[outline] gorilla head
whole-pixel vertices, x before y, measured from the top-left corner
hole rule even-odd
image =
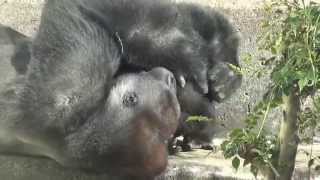
[[[15,97],[12,97],[7,105],[1,101],[1,107],[7,106],[5,109],[1,109],[0,146],[0,152],[4,153],[28,155],[49,157],[57,161],[64,166],[98,172],[108,173],[116,175],[124,175],[131,178],[146,179],[151,179],[165,169],[167,164],[167,145],[168,139],[172,137],[178,125],[178,119],[180,115],[180,107],[176,95],[175,79],[172,73],[163,68],[156,68],[149,72],[122,75],[115,80],[109,93],[108,97],[105,101],[101,101],[101,105],[90,113],[86,121],[79,126],[73,124],[74,128],[63,126],[57,123],[52,124],[46,119],[28,119],[29,116],[19,119],[20,115],[15,116],[11,119],[5,118],[7,112],[20,110],[11,104]],[[77,103],[77,101],[64,98],[56,101],[64,101],[57,104],[57,109],[63,108],[60,106],[68,106],[72,107],[72,103]],[[1,95],[2,99],[6,93],[3,89]],[[30,107],[34,104],[28,104]]]
[[[167,141],[173,134],[177,127],[180,114],[180,108],[175,93],[175,79],[171,72],[163,68],[157,68],[149,72],[144,72],[137,74],[127,74],[119,77],[112,88],[104,106],[95,114],[78,130],[74,133],[66,137],[68,155],[73,159],[80,162],[81,166],[98,170],[123,173],[127,173],[133,175],[141,175],[151,177],[155,176],[164,170],[167,164]]]
[[[174,133],[177,127],[180,114],[180,108],[176,95],[176,82],[172,73],[163,68],[155,68],[145,72],[123,74],[115,78],[120,59],[114,41],[107,36],[108,32],[101,32],[97,34],[94,28],[90,26],[79,31],[74,26],[80,19],[67,19],[63,22],[70,20],[69,28],[63,26],[51,28],[51,21],[43,21],[37,36],[31,43],[32,52],[31,57],[19,58],[14,55],[10,62],[1,62],[12,67],[3,79],[7,80],[0,89],[0,153],[39,156],[44,156],[55,160],[65,167],[87,170],[102,173],[115,174],[115,176],[124,176],[128,179],[136,178],[149,180],[164,170],[167,164],[167,141]],[[29,54],[29,49],[20,49],[16,51],[25,51]],[[74,32],[69,35],[65,28]],[[18,68],[27,70],[22,72]],[[11,63],[18,60],[20,63]]]

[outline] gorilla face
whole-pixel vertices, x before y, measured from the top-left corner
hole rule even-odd
[[[67,155],[64,159],[72,162],[62,162],[66,164],[95,171],[124,174],[141,178],[153,177],[163,171],[167,164],[167,140],[172,137],[178,125],[178,119],[180,115],[180,108],[175,94],[176,90],[175,84],[175,80],[171,72],[163,68],[157,68],[149,72],[142,72],[138,74],[129,74],[123,75],[117,78],[103,107],[94,114],[81,128],[65,138]]]
[[[113,173],[125,173],[133,176],[152,177],[158,174],[164,170],[167,164],[167,141],[173,134],[177,127],[180,114],[180,108],[175,93],[175,80],[171,72],[163,68],[157,68],[149,72],[142,72],[138,74],[128,74],[120,76],[112,88],[104,106],[97,113],[93,115],[83,127],[73,134],[66,137],[68,155],[67,159],[73,159],[73,161],[79,162],[81,167],[91,169],[95,171],[107,171]]]
[[[61,125],[63,117],[57,121],[53,122],[46,119],[31,119],[21,116],[21,110],[15,105],[16,101],[15,96],[6,97],[6,101],[0,101],[0,107],[6,107],[0,109],[0,153],[50,157],[66,167],[81,169],[97,172],[108,173],[127,177],[130,179],[134,178],[141,179],[151,179],[160,173],[166,168],[167,162],[167,140],[172,137],[178,125],[178,120],[180,116],[180,107],[176,95],[176,82],[172,73],[164,68],[155,68],[148,72],[143,72],[132,74],[124,74],[115,79],[113,83],[106,99],[95,109],[91,109],[86,120],[80,125],[75,125],[73,129],[67,133],[62,133],[65,127]],[[67,106],[72,109],[71,103],[78,103],[71,99],[63,103],[59,103],[59,106]],[[0,89],[0,97],[3,99],[6,94],[4,89]],[[30,108],[35,105],[31,103]],[[62,111],[61,115],[66,112]],[[78,116],[74,118],[82,118]]]
[[[167,164],[167,141],[172,136],[176,129],[178,124],[178,119],[180,115],[180,108],[175,93],[175,80],[171,72],[162,68],[157,68],[149,72],[143,72],[139,74],[130,74],[119,77],[115,86],[112,88],[105,107],[106,109],[101,116],[108,119],[104,121],[98,120],[97,123],[102,125],[101,134],[97,136],[107,138],[102,142],[108,142],[113,145],[112,150],[106,154],[107,158],[101,162],[108,170],[115,170],[119,172],[126,172],[133,175],[146,175],[150,177],[158,174],[164,170]],[[99,158],[94,161],[101,161]],[[104,129],[108,129],[107,133]],[[104,148],[103,146],[98,148]]]

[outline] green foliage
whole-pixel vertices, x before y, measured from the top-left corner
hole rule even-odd
[[[229,140],[224,141],[221,147],[225,158],[233,158],[232,164],[235,169],[238,169],[240,165],[240,161],[239,157],[244,159],[243,166],[250,164],[251,168],[251,172],[256,176],[261,166],[262,167],[268,167],[272,169],[275,169],[270,162],[274,157],[277,153],[275,144],[276,144],[276,136],[268,136],[262,135],[258,136],[258,134],[251,130],[247,128],[244,129],[235,129],[231,132],[229,136]]]
[[[272,56],[267,60],[269,65],[274,65],[271,77],[273,83],[285,93],[289,92],[289,89],[292,88],[295,83],[298,83],[300,91],[305,94],[310,94],[310,87],[314,87],[318,88],[320,61],[320,8],[319,4],[313,3],[307,6],[303,3],[305,2],[295,1],[291,3],[285,0],[277,1],[273,0],[270,5],[265,8],[265,10],[271,17],[262,23],[263,34],[259,39],[259,46],[261,50],[265,50],[271,52]]]
[[[266,59],[267,58],[261,57],[260,61],[262,62],[258,63],[254,60],[257,58],[253,55],[249,53],[244,53],[241,57],[241,67],[230,64],[229,65],[230,69],[232,69],[235,73],[240,74],[244,76],[252,78],[255,77],[259,78],[266,75],[266,74],[270,74],[270,69],[266,68],[264,68]]]
[[[252,112],[245,118],[246,127],[243,129],[236,129],[231,132],[227,140],[221,145],[225,158],[233,158],[232,164],[236,170],[239,166],[238,161],[239,157],[244,159],[244,165],[251,164],[251,171],[255,176],[261,170],[266,167],[273,170],[274,174],[278,175],[273,163],[277,160],[278,148],[277,136],[267,136],[264,132],[263,128],[268,114],[271,109],[279,107],[283,104],[282,99],[282,95],[288,95],[292,88],[299,87],[299,96],[309,96],[316,90],[320,88],[319,82],[320,80],[320,5],[316,3],[311,3],[307,5],[303,1],[294,0],[293,2],[285,0],[273,0],[265,7],[266,19],[262,23],[262,31],[261,35],[258,39],[259,50],[264,54],[269,53],[268,57],[260,58],[258,62],[263,66],[265,71],[271,71],[271,85],[262,101],[257,104]],[[316,127],[320,118],[320,99],[319,104],[315,104],[315,108],[319,108],[301,114],[299,127],[300,132],[304,132],[312,127]],[[237,70],[245,75],[251,72],[257,77],[261,77],[261,71],[254,71],[250,66]],[[252,64],[253,55],[247,55],[244,59],[244,65]],[[315,160],[310,160],[309,165],[313,165]]]
[[[205,121],[209,121],[213,120],[205,116],[189,116],[186,121],[187,122],[194,122],[197,121],[195,122]]]

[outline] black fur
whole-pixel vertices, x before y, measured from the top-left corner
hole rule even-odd
[[[0,152],[7,153],[50,157],[65,166],[101,172],[113,173],[135,177],[139,179],[151,179],[165,169],[167,162],[167,147],[166,142],[176,129],[180,110],[176,96],[175,81],[172,73],[163,68],[156,68],[157,76],[153,75],[153,71],[121,75],[116,78],[114,77],[119,67],[121,52],[111,32],[86,19],[72,1],[48,1],[43,11],[42,19],[38,34],[32,43],[30,63],[26,63],[28,71],[23,75],[18,75],[0,89]]]
[[[32,56],[28,68],[16,71],[26,75],[13,82],[1,91],[2,100],[0,104],[1,108],[2,131],[14,138],[3,141],[5,146],[9,142],[9,148],[4,148],[3,151],[11,151],[21,146],[24,153],[51,157],[66,166],[106,171],[115,168],[115,172],[122,172],[142,178],[150,178],[162,171],[166,163],[166,153],[161,143],[175,131],[179,110],[173,91],[175,84],[166,69],[160,76],[157,69],[153,71],[154,67],[162,66],[172,71],[180,86],[177,93],[182,111],[189,115],[205,115],[211,118],[215,116],[212,101],[222,101],[232,94],[241,84],[241,75],[232,74],[227,64],[239,65],[238,58],[238,37],[231,24],[220,14],[212,10],[187,4],[174,4],[165,0],[105,0],[49,0],[44,7],[39,31],[32,44]],[[125,93],[121,102],[128,107],[137,103],[148,109],[132,110],[129,118],[121,119],[122,109],[114,109],[110,99],[113,93],[117,94],[117,88],[133,81],[133,92]],[[142,104],[136,99],[139,93],[146,98],[154,102],[146,101]],[[149,137],[159,137],[160,143],[153,144]],[[143,162],[147,155],[151,161]],[[151,72],[137,74],[143,70]],[[156,119],[149,122],[145,119]],[[212,131],[206,135],[211,136]],[[129,150],[129,145],[134,148]]]
[[[134,71],[141,69],[146,70],[158,66],[164,66],[174,73],[180,87],[178,90],[178,96],[182,111],[190,115],[202,115],[215,119],[214,106],[211,101],[216,101],[221,102],[226,99],[240,86],[242,77],[231,70],[228,64],[239,66],[238,50],[239,42],[238,34],[229,21],[221,14],[210,8],[205,8],[190,4],[173,4],[169,1],[161,0],[151,1],[141,0],[131,1],[123,0],[118,2],[90,3],[80,8],[88,17],[100,26],[111,31],[113,35],[118,35],[123,59],[120,70],[122,74],[125,69],[130,71],[134,68]],[[207,131],[207,139],[212,139],[214,132]]]

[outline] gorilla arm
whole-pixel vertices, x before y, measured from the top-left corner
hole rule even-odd
[[[229,65],[239,66],[239,40],[240,42],[239,34],[230,22],[224,15],[209,7],[202,7],[192,4],[179,3],[178,8],[182,15],[188,19],[187,23],[203,38],[206,43],[208,54],[208,82],[209,90],[208,95],[209,99],[221,102],[229,97],[241,86],[242,76],[231,69]]]
[[[11,150],[16,150],[27,151],[31,154],[37,154],[47,156],[62,162],[65,160],[61,157],[64,145],[63,137],[74,131],[85,122],[96,107],[100,105],[102,100],[107,94],[108,90],[112,84],[113,75],[118,68],[119,60],[119,55],[116,47],[110,37],[108,33],[86,23],[73,5],[66,2],[61,4],[57,1],[50,1],[45,6],[39,31],[32,45],[32,57],[29,64],[28,71],[25,76],[17,79],[13,79],[0,89],[1,95],[0,105],[1,109],[1,129],[2,134],[10,134],[12,138],[3,140],[3,142],[12,142]],[[55,152],[47,150],[52,148]],[[21,59],[27,61],[29,58]]]

